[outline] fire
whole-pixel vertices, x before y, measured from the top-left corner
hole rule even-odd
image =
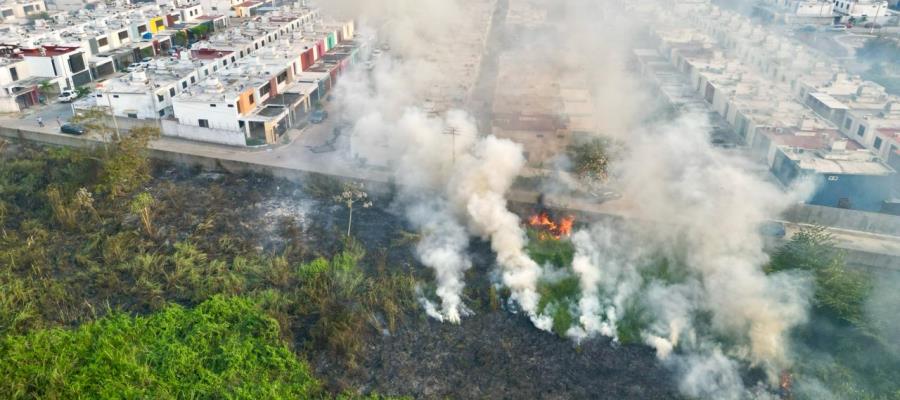
[[[793,379],[791,373],[786,370],[781,373],[779,389],[781,399],[788,400],[793,399],[792,391]]]
[[[569,236],[571,233],[575,219],[574,217],[570,216],[565,217],[557,221],[554,220],[547,211],[543,211],[528,218],[528,225],[539,230],[540,230],[539,237],[541,239],[550,239],[548,238],[560,239],[565,236]]]

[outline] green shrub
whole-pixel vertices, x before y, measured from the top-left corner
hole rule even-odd
[[[59,329],[39,330],[24,336],[8,336],[0,342],[0,397],[11,398],[311,398],[320,392],[320,385],[311,375],[307,364],[299,360],[279,338],[279,325],[246,299],[215,297],[191,310],[174,305],[148,317],[132,317],[122,314],[113,314],[73,330]]]

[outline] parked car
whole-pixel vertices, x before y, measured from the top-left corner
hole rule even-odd
[[[838,24],[839,25],[834,25],[829,27],[828,30],[831,31],[845,31],[847,30],[847,26],[846,25]]]
[[[863,25],[863,27],[869,29],[881,29],[882,27],[882,25],[874,22],[868,22]]]
[[[326,119],[327,119],[328,114],[326,111],[322,110],[317,110],[313,112],[312,112],[310,116],[310,122],[314,124],[318,124],[322,123]]]
[[[60,128],[60,132],[62,133],[79,136],[84,134],[85,130],[83,126],[75,124],[70,124],[66,123],[68,124],[63,124]]]
[[[74,91],[69,90],[65,90],[60,93],[60,94],[58,98],[59,101],[64,103],[68,103],[73,101],[77,99],[78,97],[77,93]]]

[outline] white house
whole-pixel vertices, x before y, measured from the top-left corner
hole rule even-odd
[[[834,4],[834,9],[838,14],[850,17],[860,17],[879,18],[887,15],[889,10],[888,2],[884,0],[833,0]]]

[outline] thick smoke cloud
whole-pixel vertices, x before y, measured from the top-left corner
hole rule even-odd
[[[616,174],[624,195],[620,203],[626,204],[633,219],[639,221],[633,229],[623,229],[620,225],[600,224],[576,234],[573,239],[577,252],[573,267],[581,282],[580,319],[583,331],[615,337],[616,320],[629,300],[636,301],[654,318],[642,334],[646,343],[655,348],[660,359],[670,358],[676,349],[682,349],[673,361],[684,374],[685,393],[705,397],[714,389],[718,398],[732,398],[743,391],[736,364],[722,354],[763,367],[774,380],[779,371],[790,365],[787,333],[790,329],[805,321],[812,284],[807,277],[787,274],[766,275],[762,268],[768,260],[758,229],[759,223],[776,216],[792,202],[801,198],[807,192],[798,188],[794,195],[785,194],[781,189],[749,172],[743,161],[709,146],[703,118],[688,115],[673,123],[640,131],[627,145],[629,151],[618,163]],[[644,277],[640,272],[647,271],[663,258],[668,264],[668,273],[678,277]],[[708,375],[713,368],[720,375],[715,386],[698,378]],[[725,354],[716,344],[725,337],[730,344]],[[636,254],[635,249],[643,249],[643,254]]]
[[[511,289],[513,299],[541,328],[549,328],[549,320],[536,315],[538,297],[536,288],[541,269],[524,251],[527,239],[518,216],[508,211],[505,194],[525,165],[521,145],[492,136],[480,137],[471,116],[461,110],[450,110],[443,116],[435,116],[416,106],[411,87],[401,78],[410,66],[402,62],[388,61],[379,65],[372,74],[360,71],[345,75],[336,91],[344,114],[349,121],[354,121],[352,131],[354,148],[363,149],[368,157],[391,170],[400,189],[399,201],[410,221],[422,231],[423,236],[416,248],[418,259],[435,272],[438,296],[441,300],[441,308],[432,314],[442,320],[458,323],[466,311],[460,297],[464,286],[463,275],[472,265],[466,254],[469,234],[488,240],[497,255],[497,264],[501,268],[503,283]]]
[[[571,272],[580,280],[577,324],[566,333],[579,341],[599,335],[617,339],[619,322],[632,307],[646,311],[650,321],[639,333],[646,344],[656,349],[658,357],[681,374],[681,391],[692,397],[735,399],[751,395],[740,379],[741,363],[763,367],[771,379],[791,364],[787,333],[806,319],[810,289],[809,277],[787,274],[766,275],[762,269],[767,260],[757,226],[805,196],[809,188],[796,188],[788,193],[751,172],[750,162],[712,147],[708,141],[708,125],[704,116],[687,114],[673,122],[648,124],[645,112],[648,96],[626,69],[627,50],[635,30],[606,3],[580,0],[532,0],[533,5],[553,11],[555,27],[510,43],[510,52],[548,52],[564,74],[577,74],[593,90],[597,134],[619,140],[625,149],[611,173],[623,197],[614,205],[628,211],[629,221],[602,221],[578,232],[571,238],[576,250]],[[362,23],[379,29],[402,61],[383,59],[371,74],[359,70],[342,77],[336,96],[347,119],[353,122],[353,144],[370,155],[380,153],[401,189],[398,204],[422,235],[415,252],[420,261],[434,271],[440,308],[426,301],[430,316],[457,324],[468,312],[462,300],[465,273],[472,265],[467,253],[470,234],[489,241],[497,257],[502,283],[509,288],[516,303],[542,329],[550,329],[551,319],[536,314],[541,268],[523,251],[528,240],[517,216],[508,210],[505,195],[526,164],[519,144],[490,135],[480,136],[470,115],[458,109],[439,116],[424,110],[421,91],[444,78],[432,64],[420,62],[436,46],[475,17],[467,16],[464,2],[449,0],[407,0],[367,1],[341,0],[321,4],[326,8],[366,16]],[[663,279],[646,274],[661,259],[669,263],[675,278]]]

